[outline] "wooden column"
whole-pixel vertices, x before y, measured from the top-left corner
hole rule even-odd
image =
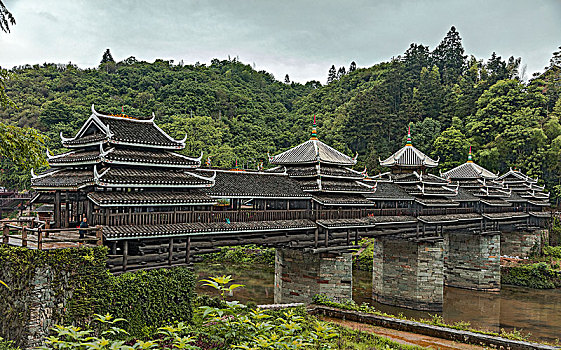
[[[326,228],[324,229],[325,231],[325,247],[328,247],[328,243],[329,237],[328,232],[330,231]]]
[[[2,243],[7,245],[9,242],[9,227],[5,224],[4,223],[2,231],[3,233]]]
[[[103,230],[101,225],[97,225],[96,228],[96,245],[99,246],[103,245]]]
[[[358,245],[359,237],[359,230],[360,229],[356,228],[355,233],[355,245]]]
[[[350,229],[347,229],[346,245],[349,246],[350,246]]]
[[[172,265],[173,259],[173,242],[174,242],[173,238],[171,238],[169,239],[168,252],[168,265]]]
[[[54,219],[55,223],[53,227],[58,228],[62,227],[61,206],[61,194],[59,190],[57,190],[56,192],[55,190],[54,207]]]
[[[90,223],[94,224],[93,221],[93,202],[91,202],[86,196],[86,216],[88,223]],[[101,224],[100,222],[96,222],[95,224]]]
[[[27,227],[22,227],[21,246],[23,247],[27,247]]]
[[[186,243],[186,251],[185,262],[186,264],[190,264],[190,255],[191,243],[191,239],[192,238],[188,237]]]
[[[125,240],[123,242],[123,259],[122,263],[123,271],[126,271],[128,258],[128,242],[129,241]]]
[[[314,231],[314,247],[316,248],[318,247],[319,235],[319,229],[316,227]]]
[[[37,243],[37,248],[38,250],[42,250],[43,248],[43,235],[41,227],[40,229],[39,227],[37,232],[38,236]]]

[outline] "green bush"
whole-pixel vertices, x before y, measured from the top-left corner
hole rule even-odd
[[[124,318],[129,321],[124,327],[132,336],[144,338],[155,331],[155,329],[165,324],[171,324],[175,322],[190,322],[192,318],[192,308],[191,303],[194,297],[195,278],[193,272],[187,267],[166,268],[126,273],[112,278],[111,285],[107,298],[108,304],[103,312],[109,313],[118,317]]]
[[[365,249],[361,251],[359,255],[358,250],[353,256],[353,268],[365,271],[371,271],[373,265],[374,245],[372,239],[364,239],[358,244]]]
[[[554,247],[552,246],[547,245],[543,247],[542,252],[544,256],[549,257],[555,258],[557,259],[561,259],[561,246],[556,246]]]
[[[20,350],[20,348],[15,346],[13,341],[7,341],[0,337],[0,350]]]
[[[549,267],[547,263],[543,262],[538,263],[508,267],[501,267],[501,283],[528,287],[538,289],[547,289],[561,287],[561,272],[555,270]]]
[[[270,266],[274,266],[275,258],[275,248],[265,248],[254,245],[243,245],[245,246],[227,247],[222,247],[220,252],[207,254],[203,257],[204,261],[224,263],[222,262],[228,262],[240,264],[265,264]]]

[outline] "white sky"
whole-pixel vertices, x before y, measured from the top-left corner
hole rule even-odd
[[[476,0],[472,1],[440,0],[397,1],[393,0],[351,1],[321,0],[312,1],[278,0],[172,0],[162,1],[124,0],[2,0],[18,21],[10,34],[0,33],[0,67],[9,68],[17,65],[43,63],[73,63],[83,68],[97,66],[104,51],[109,47],[116,61],[132,56],[142,60],[171,59],[191,64],[196,62],[209,63],[212,58],[226,59],[230,55],[271,73],[281,81],[287,72],[293,81],[319,80],[324,84],[331,64],[348,67],[353,59],[359,67],[366,67],[402,54],[412,42],[428,45],[433,50],[453,24],[459,30],[467,53],[486,60],[494,50],[505,59],[512,55],[522,58],[522,65],[527,64],[527,75],[543,70],[561,43],[561,0]]]

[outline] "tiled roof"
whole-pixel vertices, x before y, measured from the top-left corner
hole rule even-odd
[[[360,173],[347,168],[341,167],[316,164],[317,165],[297,166],[287,166],[287,174],[292,177],[311,177],[320,175],[324,177],[334,177],[356,179],[362,179],[365,177]]]
[[[529,214],[522,212],[500,212],[498,213],[483,213],[482,216],[488,219],[497,220],[503,219],[520,218],[525,218],[529,216]]]
[[[414,168],[425,167],[434,167],[438,166],[438,160],[434,160],[426,155],[415,147],[411,145],[407,145],[386,159],[382,161],[380,159],[380,165],[387,167],[410,167]]]
[[[189,223],[185,223],[161,225],[137,226],[132,225],[120,226],[104,226],[103,231],[105,238],[109,240],[122,239],[130,239],[156,237],[190,236],[199,235],[210,235],[220,233],[239,233],[255,231],[263,232],[272,231],[306,230],[315,228],[316,226],[312,221],[303,219],[304,220],[287,220],[265,221],[239,222]]]
[[[32,177],[31,183],[33,188],[40,189],[76,189],[85,186],[94,184],[94,178],[92,170],[72,169],[64,169],[60,170],[48,171],[35,177]]]
[[[214,197],[226,197],[237,198],[241,197],[248,198],[254,198],[258,197],[267,198],[311,198],[311,196],[303,191],[298,182],[285,175],[281,175],[269,174],[245,171],[217,171],[214,186],[208,189],[207,193]],[[197,171],[197,173],[204,174],[209,174],[209,171]]]
[[[94,164],[100,161],[99,150],[77,150],[54,156],[52,156],[47,152],[49,165],[54,166],[60,166],[81,164]]]
[[[468,191],[465,189],[459,186],[457,195],[453,198],[454,201],[467,202],[475,202],[479,201],[479,198],[474,196]]]
[[[498,199],[484,198],[480,198],[480,201],[485,204],[489,206],[496,206],[507,207],[512,206],[512,204],[503,199]]]
[[[216,200],[211,198],[202,191],[194,190],[183,192],[142,191],[126,192],[91,192],[87,194],[88,198],[98,205],[103,207],[120,206],[140,206],[145,205],[156,206],[179,205],[211,205],[216,203]]]
[[[440,206],[444,207],[459,206],[459,202],[457,202],[451,199],[441,198],[429,198],[419,197],[414,200],[424,206],[432,207],[436,207]]]
[[[371,201],[370,201],[360,194],[345,194],[323,193],[313,194],[313,199],[317,202],[323,205],[329,206],[331,205],[335,206],[340,205],[351,205],[372,206],[375,204]]]
[[[373,188],[370,187],[373,185],[367,185],[369,186],[362,185],[357,181],[337,181],[330,179],[322,180],[321,181],[322,192],[323,191],[350,192],[361,193],[369,193],[374,192]]]
[[[379,182],[376,184],[376,188],[374,192],[365,195],[367,198],[375,200],[396,200],[413,201],[414,197],[408,194],[403,188],[396,184],[391,182]]]
[[[209,187],[213,184],[210,173],[202,178],[186,171],[181,170],[157,168],[121,168],[112,167],[98,170],[99,177],[96,181],[101,187],[158,187],[162,188],[169,187]]]
[[[415,217],[404,215],[398,216],[371,216],[363,218],[353,219],[333,219],[317,220],[317,223],[322,226],[331,228],[360,227],[364,227],[388,224],[409,224],[414,223],[417,221]]]
[[[103,160],[108,163],[114,163],[118,164],[127,163],[140,163],[150,165],[176,166],[188,168],[189,167],[196,167],[200,165],[200,159],[188,157],[166,150],[153,150],[149,149],[137,150],[116,147],[105,151],[104,154]]]
[[[418,216],[418,220],[425,223],[442,223],[448,222],[471,221],[475,221],[482,220],[482,215],[475,213],[459,213],[457,214],[435,215],[426,215]]]
[[[94,143],[98,143],[107,139],[107,135],[103,133],[94,133],[96,134],[91,134],[71,139],[65,140],[62,142],[65,147],[80,146]]]
[[[340,152],[320,141],[312,139],[290,149],[275,156],[269,158],[269,162],[272,164],[306,164],[319,162],[322,163],[344,165],[352,165],[356,164],[356,160]]]
[[[473,162],[469,161],[441,174],[443,177],[448,178],[453,180],[462,179],[477,179],[481,178],[492,179],[496,179],[497,175]]]

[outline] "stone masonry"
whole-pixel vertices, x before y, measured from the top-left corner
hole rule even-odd
[[[528,257],[532,251],[532,250],[540,247],[543,241],[547,242],[547,238],[548,230],[539,230],[530,232],[525,231],[503,232],[501,234],[501,240],[500,255],[512,256],[522,258]]]
[[[387,238],[375,238],[374,243],[373,284],[373,299],[381,303],[410,308],[433,311],[442,311],[443,297],[443,245],[441,241],[433,242],[413,242],[408,240]]]
[[[277,249],[275,260],[275,280],[274,303],[292,303],[299,302],[310,303],[314,294],[323,294],[335,300],[344,301],[352,299],[352,258],[350,253],[341,254],[325,253],[318,254],[304,253],[300,250],[292,249]]]
[[[445,235],[445,258],[444,256],[445,275],[444,279],[447,286],[469,289],[487,291],[500,291],[500,257],[501,243],[499,234],[486,235],[482,234],[476,234],[469,232],[452,232]]]

